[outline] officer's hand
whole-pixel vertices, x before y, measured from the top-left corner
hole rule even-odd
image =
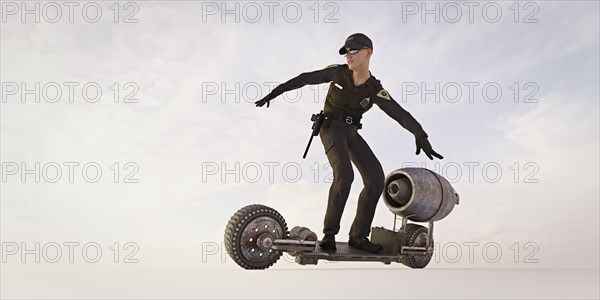
[[[257,107],[261,107],[264,106],[265,102],[267,104],[267,108],[269,107],[270,103],[271,100],[275,98],[270,94],[269,94],[260,100],[255,102],[255,103]]]
[[[421,136],[416,139],[416,145],[417,149],[416,151],[416,155],[420,154],[421,149],[423,149],[423,151],[427,156],[430,160],[433,160],[433,156],[439,159],[443,159],[443,156],[442,156],[433,150],[432,147],[429,142],[427,136]]]

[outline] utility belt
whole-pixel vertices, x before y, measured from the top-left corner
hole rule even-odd
[[[357,129],[361,129],[362,128],[362,124],[360,123],[361,117],[350,116],[337,114],[328,113],[324,113],[326,118],[324,124],[323,124],[325,128],[329,126],[328,118],[329,120],[333,119],[337,120],[342,121],[349,125],[354,125],[358,127]]]
[[[313,123],[312,128],[312,132],[307,146],[304,153],[303,158],[305,158],[312,142],[314,136],[317,136],[322,128],[327,128],[330,124],[333,119],[342,121],[349,125],[357,126],[357,129],[361,129],[362,125],[360,122],[361,117],[355,117],[330,113],[326,113],[321,110],[321,112],[317,114],[312,114],[311,120]]]

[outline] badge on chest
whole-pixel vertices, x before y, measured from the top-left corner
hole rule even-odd
[[[363,98],[360,102],[360,104],[362,108],[366,108],[369,105],[370,101],[370,97],[366,97],[368,98]]]

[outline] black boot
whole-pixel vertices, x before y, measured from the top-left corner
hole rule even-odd
[[[370,241],[365,237],[350,237],[348,244],[353,247],[372,253],[376,253],[380,252],[383,248],[381,245],[373,243]]]
[[[328,234],[326,234],[323,239],[319,244],[320,247],[324,249],[331,250],[337,250],[335,239],[334,235]]]

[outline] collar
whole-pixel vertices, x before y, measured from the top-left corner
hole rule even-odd
[[[350,82],[355,88],[358,88],[369,87],[372,82],[373,82],[374,78],[370,71],[369,69],[369,78],[362,84],[358,86],[355,86],[353,84],[353,76],[352,78],[353,71],[349,69],[348,70],[348,75]]]

